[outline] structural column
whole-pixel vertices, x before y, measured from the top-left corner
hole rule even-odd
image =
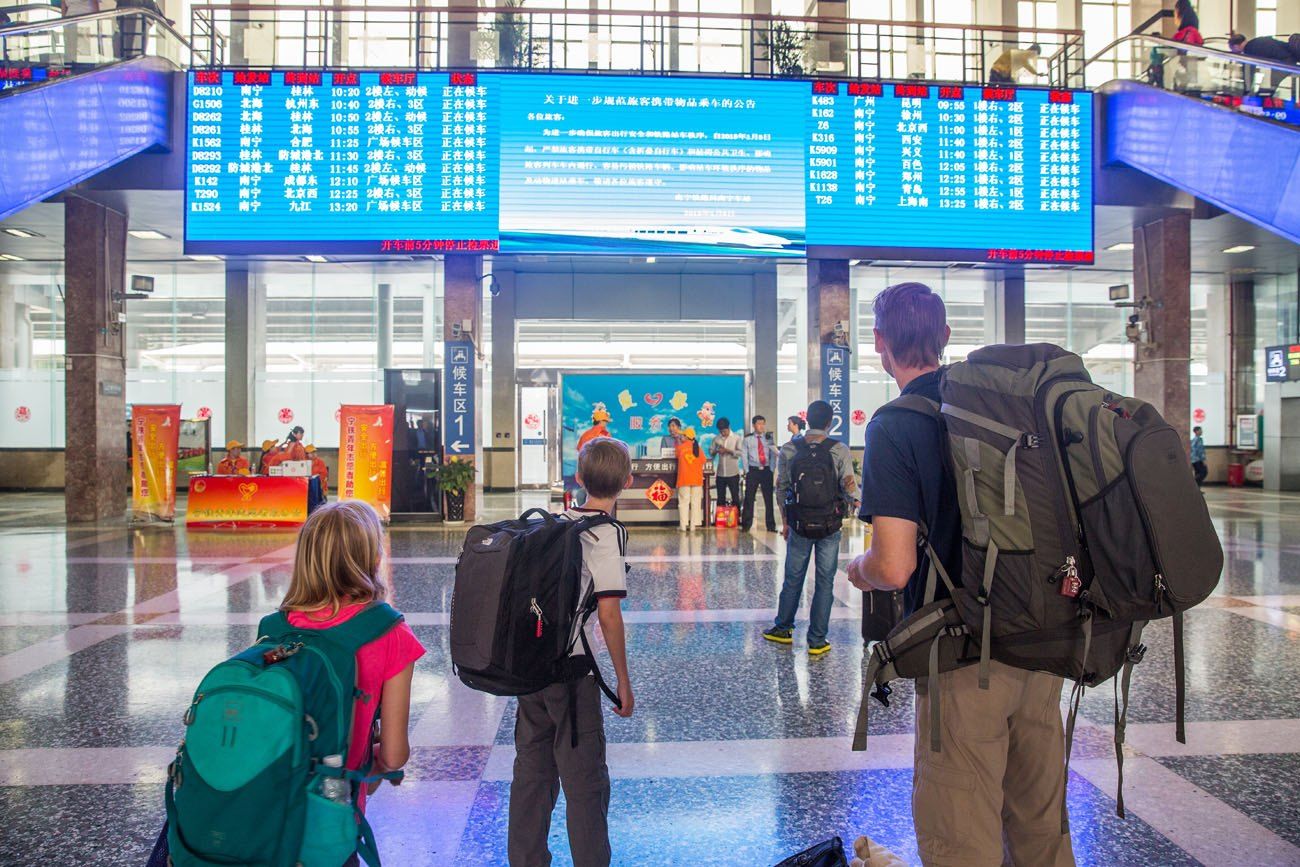
[[[1025,272],[1023,266],[1011,266],[993,272],[985,293],[985,315],[986,321],[985,338],[988,343],[1021,344],[1025,343]]]
[[[225,324],[225,440],[236,439],[253,447],[256,423],[255,379],[259,358],[263,345],[264,304],[260,303],[255,277],[246,263],[228,262],[226,267]]]
[[[481,339],[481,292],[483,259],[480,255],[448,254],[444,262],[444,341],[472,341],[477,355],[484,349]],[[475,414],[474,422],[475,450],[463,459],[477,462],[476,453],[481,444],[482,416],[480,402],[477,398],[474,402]],[[472,522],[476,513],[476,491],[472,488],[465,493],[465,519]],[[474,360],[474,388],[476,395],[482,395],[482,364],[477,356]],[[443,378],[444,407],[448,406],[448,393],[452,384]],[[443,414],[444,438],[447,437],[447,416]]]
[[[1176,212],[1134,228],[1134,284],[1141,315],[1147,324],[1148,339],[1136,347],[1134,395],[1154,405],[1169,424],[1187,436],[1190,432],[1190,213]]]
[[[65,511],[69,522],[87,522],[122,518],[127,504],[128,476],[126,454],[125,363],[123,349],[123,301],[127,216],[90,200],[73,196],[65,201],[65,344],[66,462]]]
[[[516,365],[515,272],[500,269],[493,263],[493,280],[494,294],[491,300],[492,322],[491,356],[492,360],[491,390],[492,426],[490,441],[484,441],[484,490],[513,491],[517,489],[518,450],[519,446],[515,434],[518,429],[517,414],[518,407]]]
[[[1229,338],[1228,395],[1228,417],[1226,421],[1229,443],[1235,446],[1236,415],[1255,414],[1257,410],[1256,379],[1257,366],[1255,349],[1256,345],[1255,295],[1253,279],[1241,279],[1230,284]]]
[[[849,261],[810,259],[807,265],[807,331],[808,393],[810,401],[821,398],[822,372],[822,345],[846,341],[852,320],[849,284]]]
[[[382,370],[393,367],[393,349],[394,303],[392,289],[392,285],[387,283],[379,283],[377,287],[377,367]]]
[[[749,365],[753,378],[753,413],[769,419],[770,429],[779,430],[782,426],[777,423],[778,404],[777,359],[779,348],[779,317],[776,268],[772,267],[754,275],[752,338],[749,351]],[[734,430],[747,430],[749,419],[738,420],[732,419]]]

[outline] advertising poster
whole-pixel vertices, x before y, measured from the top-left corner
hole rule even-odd
[[[340,436],[338,496],[340,500],[362,500],[374,507],[382,519],[388,520],[391,512],[391,495],[394,405],[342,405],[340,411]]]
[[[275,476],[242,477],[238,476],[203,476],[190,479],[185,525],[190,528],[272,528],[297,526],[306,521],[307,514],[309,477]]]
[[[131,410],[132,422],[132,503],[133,519],[143,521],[158,520],[169,521],[175,518],[175,492],[181,405],[155,405],[133,404]]]
[[[562,381],[562,464],[566,487],[573,487],[579,439],[593,428],[593,419],[608,416],[605,426],[611,436],[629,444],[633,458],[659,457],[668,432],[668,422],[674,417],[680,419],[684,427],[694,427],[704,451],[717,433],[716,419],[727,417],[735,431],[741,433],[749,427],[746,412],[746,378],[744,374],[670,373],[615,373],[565,374]]]

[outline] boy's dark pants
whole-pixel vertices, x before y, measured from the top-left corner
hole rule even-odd
[[[547,843],[551,816],[562,783],[566,801],[568,839],[575,867],[607,867],[611,859],[607,822],[610,789],[600,692],[593,677],[587,675],[573,684],[554,684],[537,693],[519,698],[515,734],[516,756],[510,794],[508,844],[509,863],[514,867],[546,867],[552,863]],[[579,737],[577,747],[572,746],[572,727],[576,719]],[[576,691],[571,704],[570,688]]]

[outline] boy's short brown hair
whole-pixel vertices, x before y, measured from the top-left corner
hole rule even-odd
[[[631,473],[631,461],[628,446],[621,441],[606,436],[590,440],[581,450],[578,457],[578,472],[583,488],[593,497],[605,498],[617,496],[624,488]]]
[[[933,293],[929,287],[919,282],[907,282],[891,286],[880,292],[873,302],[874,326],[884,340],[895,362],[910,368],[937,366],[946,341],[946,308],[941,298]]]

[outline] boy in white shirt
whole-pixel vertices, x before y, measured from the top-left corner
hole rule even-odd
[[[611,859],[607,822],[610,794],[600,690],[593,675],[588,675],[573,683],[558,683],[519,699],[515,736],[516,753],[509,805],[508,854],[511,867],[547,867],[552,861],[547,844],[551,816],[562,784],[567,801],[567,828],[573,863],[578,867],[607,867]],[[593,594],[597,602],[597,616],[618,684],[618,716],[631,717],[635,704],[627,668],[625,632],[620,603],[626,596],[625,531],[620,524],[602,524],[582,534],[583,559],[581,600]],[[567,510],[563,515],[573,521],[595,514],[612,514],[618,494],[632,482],[630,457],[626,444],[609,437],[589,441],[580,451],[576,479],[588,496],[582,507]],[[584,654],[582,641],[574,641],[574,656]],[[580,737],[573,739],[575,726]]]

